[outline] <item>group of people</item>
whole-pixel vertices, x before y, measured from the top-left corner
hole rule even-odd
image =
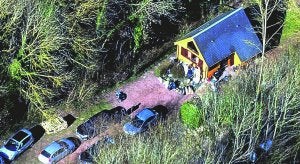
[[[179,79],[173,79],[171,75],[169,78],[169,81],[167,89],[168,88],[170,90],[175,90],[184,95],[192,93],[196,92],[195,91],[195,89],[193,79],[195,75],[195,69],[191,64],[188,68],[187,72],[185,76],[185,77],[187,80],[187,84],[183,85],[183,82],[178,80]],[[170,71],[168,69],[166,73],[167,75],[167,77],[170,73]]]

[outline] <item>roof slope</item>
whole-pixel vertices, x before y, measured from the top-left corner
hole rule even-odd
[[[196,35],[201,31],[205,29],[215,23],[221,20],[225,17],[229,15],[235,11],[236,10],[233,10],[229,11],[225,13],[219,15],[213,19],[209,21],[197,28],[192,31],[184,36],[181,40],[192,37]]]
[[[256,55],[261,52],[262,45],[253,28],[250,22],[243,9],[244,8],[240,8],[235,10],[228,12],[213,20],[208,22],[200,27],[196,34],[192,36],[201,52],[205,60],[209,67],[211,67],[222,60],[229,56],[232,52],[237,52],[242,62],[248,60]]]

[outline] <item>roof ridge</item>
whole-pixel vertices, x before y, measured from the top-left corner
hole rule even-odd
[[[239,11],[245,8],[241,7],[240,8],[226,12],[227,13],[222,13],[220,16],[224,14],[229,13],[229,14],[225,16],[221,19],[215,22],[208,26],[204,29],[195,34],[196,35],[190,36],[193,37],[193,38],[198,36],[212,27],[218,24],[223,21],[229,17],[233,15]],[[206,24],[207,23],[209,23],[209,21],[207,22],[200,26],[200,27]],[[216,18],[212,19],[213,20]]]

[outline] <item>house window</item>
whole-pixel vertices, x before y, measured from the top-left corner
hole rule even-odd
[[[197,58],[193,53],[192,56],[191,60],[196,63],[197,63]]]
[[[181,50],[181,55],[182,55],[186,57],[188,57],[188,53],[187,49],[186,49],[182,47]]]
[[[188,48],[193,51],[197,53],[198,53],[196,48],[193,42],[191,41],[189,42],[188,43]]]

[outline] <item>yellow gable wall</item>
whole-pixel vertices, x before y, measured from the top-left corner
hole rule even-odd
[[[242,63],[237,53],[235,51],[234,56],[234,65],[238,66],[239,65]]]
[[[208,71],[208,67],[201,53],[201,52],[198,47],[193,38],[188,38],[174,43],[176,46],[177,44],[177,56],[178,60],[182,61],[183,62],[188,64],[192,64],[192,61],[191,61],[185,57],[181,55],[181,47],[182,47],[192,52],[188,47],[188,42],[191,42],[192,41],[196,48],[198,52],[198,54],[194,53],[197,57],[203,61],[203,69],[202,67],[203,73],[203,77],[206,78],[207,76]]]
[[[193,38],[188,38],[174,43],[176,46],[177,44],[177,56],[178,60],[179,60],[187,64],[192,64],[192,61],[191,61],[185,57],[181,55],[181,47],[182,47],[192,52],[188,47],[188,42],[193,42],[198,52],[198,54],[194,53],[197,57],[203,61],[203,76],[204,78],[208,77],[208,73],[213,70],[209,70],[209,68],[206,63],[201,53],[201,52],[198,47]],[[239,56],[236,52],[232,55],[234,55],[234,65],[238,66],[238,65],[242,64],[241,60],[240,60]]]

